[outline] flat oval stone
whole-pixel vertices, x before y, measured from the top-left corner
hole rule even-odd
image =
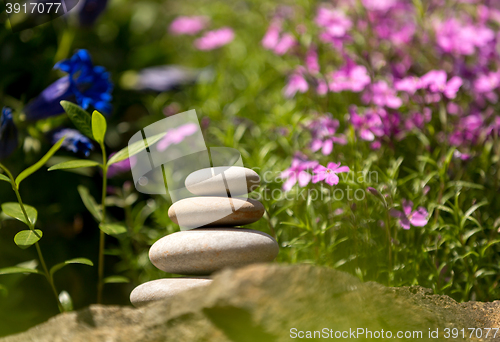
[[[188,190],[195,195],[202,196],[227,196],[228,193],[231,196],[239,196],[254,191],[260,184],[260,176],[254,171],[247,168],[236,166],[223,166],[221,167],[206,168],[194,172],[188,175],[185,181],[185,185]]]
[[[149,257],[154,266],[168,273],[192,275],[207,275],[227,267],[239,267],[254,263],[269,262],[275,259],[279,251],[279,247],[275,239],[265,233],[254,230],[238,228],[201,228],[173,233],[162,238],[153,245],[149,252]]]
[[[168,215],[172,221],[179,225],[184,229],[189,229],[207,226],[234,226],[250,224],[257,221],[263,216],[265,209],[263,205],[258,201],[253,199],[232,198],[224,197],[206,196],[204,197],[194,197],[183,199],[174,203],[168,210]]]
[[[166,299],[174,296],[186,290],[197,287],[208,286],[212,281],[212,279],[206,278],[166,278],[162,279],[154,280],[140,285],[133,290],[130,295],[130,300],[133,305],[137,307],[145,305],[151,302]]]

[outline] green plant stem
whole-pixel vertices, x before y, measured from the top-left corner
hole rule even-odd
[[[60,312],[64,312],[64,309],[59,299],[59,297],[53,278],[48,269],[40,247],[38,242],[36,242],[35,245],[39,259],[46,277],[47,281],[48,281],[55,296],[57,303]],[[0,163],[0,167],[6,172],[9,177],[11,181],[12,188],[15,193],[24,216],[30,230],[35,231],[35,228],[28,216],[17,186],[15,180],[13,176],[7,168]]]
[[[392,238],[390,228],[390,218],[389,211],[386,207],[386,227],[388,246],[388,255],[389,267],[388,286],[391,286],[392,281],[393,277],[393,270],[392,249]]]
[[[104,283],[104,260],[105,238],[105,233],[100,229],[99,255],[98,268],[98,275],[97,298],[97,303],[100,304],[102,303],[102,295]],[[104,145],[105,144],[101,144],[102,153],[103,157],[103,174],[102,197],[101,201],[102,211],[102,219],[101,223],[105,223],[106,215],[106,206],[105,202],[106,198],[107,180],[107,173],[108,169],[107,162],[106,151]]]

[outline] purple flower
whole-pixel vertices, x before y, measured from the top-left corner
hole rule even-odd
[[[374,141],[376,137],[380,137],[384,135],[384,130],[382,120],[380,116],[377,112],[372,110],[368,110],[363,116],[357,114],[354,108],[351,108],[350,113],[351,123],[356,131],[357,131],[361,139],[367,141]]]
[[[312,179],[313,184],[324,180],[328,184],[332,186],[338,184],[339,180],[337,173],[341,173],[350,172],[349,167],[345,166],[340,166],[340,163],[335,163],[331,162],[325,167],[321,165],[316,166],[313,170],[315,174]]]
[[[312,176],[306,171],[315,167],[319,163],[315,161],[309,161],[304,157],[300,155],[295,155],[292,161],[291,167],[285,170],[281,174],[281,178],[287,179],[283,186],[283,191],[289,191],[298,181],[299,186],[303,187],[307,185],[311,180]]]
[[[179,87],[195,83],[202,73],[210,77],[212,71],[208,69],[202,70],[193,69],[176,65],[164,65],[162,66],[156,66],[143,69],[135,73],[130,71],[130,79],[126,78],[125,77],[123,83],[128,82],[125,86],[138,91],[147,91],[164,92],[179,88]]]
[[[345,36],[347,31],[352,27],[352,21],[340,10],[334,9],[330,9],[323,7],[319,7],[315,21],[318,26],[324,28],[327,34],[332,37],[341,37]]]
[[[169,29],[172,34],[177,35],[194,35],[196,34],[205,28],[208,22],[208,18],[203,16],[190,16],[192,17],[184,16],[180,16],[175,19],[170,25]]]
[[[297,92],[304,93],[309,89],[309,86],[300,69],[299,69],[290,76],[288,82],[283,91],[285,97],[290,98],[294,96]]]
[[[332,92],[340,92],[345,90],[349,90],[355,92],[359,92],[363,90],[371,81],[367,71],[364,66],[356,65],[352,61],[348,60],[346,64],[340,69],[330,74],[330,78],[329,87]]]
[[[202,50],[212,50],[223,46],[228,44],[234,39],[235,35],[233,29],[227,27],[223,27],[223,28],[216,30],[206,32],[202,37],[195,40],[194,44],[197,49]]]
[[[410,225],[417,227],[424,227],[428,222],[428,218],[427,220],[428,213],[426,209],[422,207],[418,207],[416,211],[412,211],[413,206],[413,202],[403,199],[402,204],[403,212],[393,209],[390,210],[390,214],[394,217],[399,218],[399,221],[402,228],[408,230],[410,229]]]
[[[311,146],[311,150],[315,152],[321,149],[323,155],[329,155],[333,151],[333,147],[334,143],[345,145],[347,141],[344,135],[335,136],[337,130],[339,126],[339,121],[328,116],[324,116],[316,120],[312,121],[309,125],[309,129],[311,130],[312,139]]]
[[[165,151],[170,145],[178,144],[183,141],[186,137],[191,135],[197,132],[198,128],[197,124],[191,123],[187,123],[178,127],[167,132],[165,136],[158,142],[157,147],[157,151],[161,152]]]
[[[461,78],[457,76],[452,77],[448,82],[447,79],[447,73],[443,70],[431,70],[426,74],[421,77],[421,81],[422,87],[428,87],[432,92],[436,93],[440,93],[444,94],[447,98],[451,99],[455,98],[457,93],[463,82]]]

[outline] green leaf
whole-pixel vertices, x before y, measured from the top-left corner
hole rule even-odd
[[[53,276],[53,274],[62,268],[68,265],[73,264],[80,264],[84,265],[93,266],[93,262],[86,258],[76,258],[74,259],[68,260],[58,264],[54,265],[50,270],[50,275]]]
[[[66,137],[64,136],[35,164],[26,169],[19,174],[15,181],[17,186],[26,178],[30,175],[37,171],[39,169],[47,162],[49,158],[53,156],[60,147]]]
[[[166,133],[161,133],[151,137],[147,139],[147,145],[144,140],[138,141],[129,146],[124,148],[115,154],[110,158],[108,162],[108,166],[121,161],[125,160],[131,156],[135,155],[144,150],[148,147],[154,144],[160,140],[164,137]]]
[[[129,283],[130,281],[127,277],[121,276],[114,275],[116,276],[111,276],[107,277],[103,280],[105,284],[110,283]]]
[[[67,312],[73,311],[73,302],[71,297],[67,291],[62,291],[59,295],[58,297],[60,302],[63,307],[64,311]]]
[[[15,274],[24,273],[28,273],[44,275],[41,271],[34,269],[22,267],[18,267],[17,266],[13,267],[9,267],[0,269],[0,275]]]
[[[25,223],[26,225],[30,226],[30,222],[27,222],[22,210],[21,206],[17,203],[13,202],[10,202],[1,204],[2,211],[7,215]],[[37,213],[36,209],[28,205],[24,204],[24,207],[31,223],[34,226],[37,220]]]
[[[1,284],[0,285],[0,297],[6,297],[8,295],[8,291],[7,287]]]
[[[91,118],[90,114],[83,109],[77,105],[71,102],[65,101],[61,101],[60,103],[68,115],[68,116],[78,130],[89,138],[94,139],[92,132],[92,127]]]
[[[127,228],[124,226],[120,224],[112,223],[102,223],[98,226],[103,232],[109,235],[118,235],[127,232]]]
[[[91,160],[70,160],[72,161],[63,162],[55,165],[49,168],[48,171],[59,170],[72,169],[88,167],[92,167],[100,165],[99,163]]]
[[[14,243],[22,249],[24,249],[28,248],[37,242],[42,238],[43,234],[44,233],[40,230],[23,230],[16,234],[14,238]]]
[[[2,174],[0,174],[0,180],[5,181],[11,183],[11,182],[10,178]]]
[[[107,125],[105,117],[100,113],[98,111],[94,111],[92,115],[92,130],[94,138],[99,144],[103,144],[107,128]]]
[[[92,196],[89,191],[86,187],[79,185],[77,189],[80,195],[85,206],[98,222],[102,221],[102,214],[101,209],[98,205],[95,200]]]

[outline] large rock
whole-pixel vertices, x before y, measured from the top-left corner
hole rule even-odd
[[[254,265],[235,270],[227,270],[215,275],[211,285],[182,292],[172,300],[154,303],[140,308],[95,306],[76,312],[62,314],[24,333],[0,340],[0,342],[52,342],[67,341],[76,342],[99,341],[135,342],[158,341],[191,342],[195,341],[218,342],[232,341],[241,342],[275,342],[298,340],[290,337],[296,331],[324,331],[346,331],[360,329],[370,330],[373,334],[390,331],[395,337],[398,331],[422,331],[422,338],[415,337],[410,339],[384,338],[372,339],[379,341],[454,341],[444,337],[445,328],[491,328],[500,326],[500,302],[459,304],[446,296],[433,295],[428,291],[418,287],[394,289],[371,283],[363,284],[353,276],[326,268],[302,265],[287,266],[275,265]],[[440,333],[439,338],[429,338],[429,329]],[[358,341],[372,340],[360,334]],[[461,337],[455,341],[465,341]]]

